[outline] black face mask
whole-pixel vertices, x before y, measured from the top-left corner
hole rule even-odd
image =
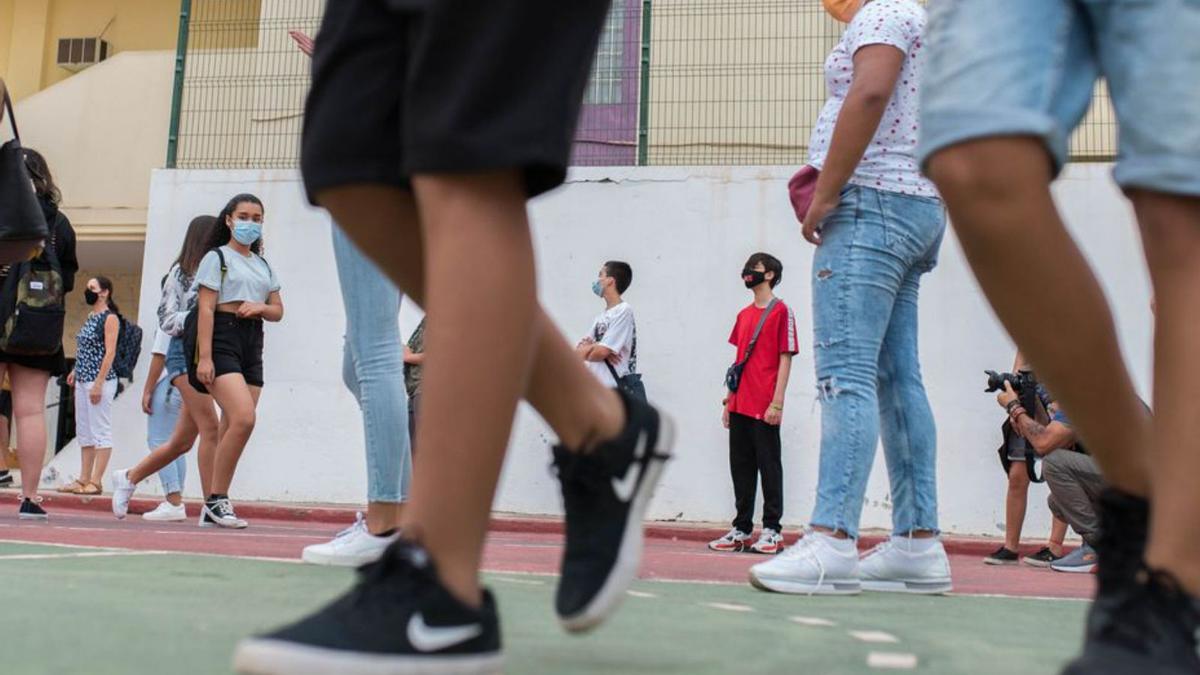
[[[747,268],[742,271],[742,278],[745,284],[746,288],[751,289],[765,281],[765,272],[757,271]]]
[[[86,304],[90,306],[95,304],[99,298],[99,294],[89,289],[84,290],[84,299]]]

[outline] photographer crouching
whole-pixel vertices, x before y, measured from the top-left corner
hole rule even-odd
[[[1009,414],[1008,426],[1042,462],[1042,476],[1050,490],[1048,505],[1055,521],[1050,544],[1035,556],[1026,558],[1026,562],[1064,572],[1090,573],[1096,565],[1096,555],[1092,545],[1100,527],[1095,504],[1105,485],[1097,464],[1079,441],[1069,419],[1043,388],[1038,385],[1030,372],[1025,371],[1026,380],[1004,379],[997,401]],[[1021,472],[1026,489],[1033,476],[1031,468],[1034,457],[1027,453],[1024,462],[1017,463],[1009,453],[1010,495],[1014,473]],[[1062,544],[1067,523],[1083,538],[1084,545],[1063,557]],[[1054,559],[1046,561],[1048,552]]]

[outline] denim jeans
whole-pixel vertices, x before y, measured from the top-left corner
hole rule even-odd
[[[937,530],[936,463],[936,427],[921,376],[918,354],[918,295],[921,276],[934,268],[946,225],[941,201],[852,185],[844,190],[838,208],[827,218],[813,262],[813,313],[818,396],[822,406],[822,432],[817,498],[811,524],[838,530],[857,538],[868,478],[881,432],[891,488],[894,532],[898,534],[919,530]]]
[[[178,390],[171,385],[170,378],[164,378],[156,385],[152,397],[152,411],[149,417],[147,427],[147,440],[149,449],[153,450],[167,442],[171,436],[179,418],[182,405],[182,397]],[[179,457],[157,473],[159,477],[165,494],[181,493],[184,487],[186,474],[186,454]]]
[[[347,321],[344,349],[343,380],[360,404],[363,419],[368,475],[368,501],[395,503],[405,501],[412,472],[411,448],[408,431],[408,406],[403,369],[403,351],[398,319],[402,294],[357,248],[335,224],[333,228],[333,245]]]

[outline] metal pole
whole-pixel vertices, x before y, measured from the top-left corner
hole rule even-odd
[[[640,86],[637,150],[637,165],[642,166],[648,165],[648,133],[650,81],[651,35],[651,24],[652,4],[651,0],[642,0],[641,29]]]
[[[177,161],[180,122],[186,58],[187,51],[192,0],[181,0],[181,4],[173,89],[172,97],[166,167],[175,169]]]

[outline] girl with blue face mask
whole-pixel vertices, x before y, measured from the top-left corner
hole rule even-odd
[[[255,195],[241,194],[232,198],[220,215],[210,248],[198,267],[195,280],[196,308],[185,334],[185,354],[188,358],[189,381],[197,391],[211,393],[221,410],[225,431],[221,436],[215,452],[209,490],[200,520],[201,526],[215,525],[239,529],[248,526],[234,512],[228,493],[238,462],[254,428],[256,407],[263,385],[263,322],[280,322],[284,313],[279,282],[272,268],[261,255],[264,206]]]

